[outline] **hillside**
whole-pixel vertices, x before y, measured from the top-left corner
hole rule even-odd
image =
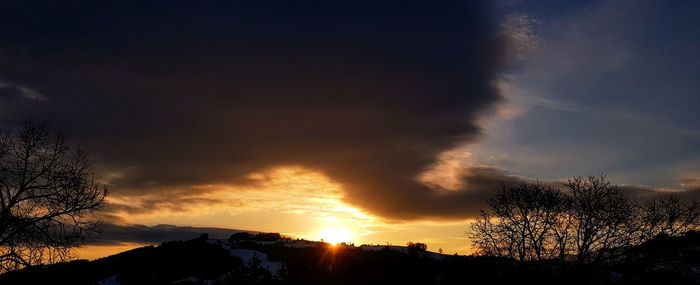
[[[442,255],[423,251],[417,248],[343,245],[332,246],[324,243],[284,239],[276,239],[274,234],[266,234],[263,239],[250,238],[232,240],[210,239],[206,235],[194,240],[166,242],[158,246],[148,246],[92,261],[81,260],[27,269],[0,275],[0,284],[480,284],[484,283],[495,284],[533,283],[544,284],[698,284],[700,280],[700,234],[693,232],[680,237],[659,237],[634,248],[627,249],[617,263],[594,267],[577,266],[552,262],[517,263],[511,260],[498,258]]]

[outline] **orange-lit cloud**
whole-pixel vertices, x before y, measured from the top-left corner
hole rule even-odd
[[[437,6],[420,1],[402,1],[399,5],[372,1],[352,1],[341,5],[325,1],[304,5],[279,1],[284,10],[257,1],[188,6],[173,2],[168,10],[146,4],[117,4],[110,8],[86,6],[77,11],[59,5],[25,17],[15,15],[6,21],[17,24],[29,35],[54,35],[28,38],[14,29],[0,28],[9,46],[3,49],[2,76],[43,93],[49,100],[40,106],[21,113],[55,122],[92,156],[100,176],[111,188],[110,210],[125,217],[159,213],[163,216],[195,212],[214,216],[215,209],[269,208],[276,200],[266,195],[297,197],[312,205],[297,205],[285,198],[276,211],[291,215],[318,208],[319,203],[335,209],[314,210],[324,219],[333,215],[359,216],[354,209],[390,220],[465,219],[475,211],[471,206],[481,198],[483,189],[463,189],[439,192],[419,180],[425,169],[445,163],[438,156],[481,137],[480,118],[502,99],[494,83],[507,60],[513,31],[505,31],[491,1],[447,2]],[[304,183],[278,180],[290,185],[286,191],[257,191],[265,181],[268,170],[293,165],[318,173],[341,187],[343,206],[327,203],[327,195],[308,197],[303,193]],[[183,23],[181,28],[153,24],[155,20],[129,17],[133,5],[160,21]],[[182,11],[200,10],[201,13],[186,13],[190,19],[181,22]],[[34,17],[53,24],[25,22]],[[47,32],[44,28],[61,24]]]
[[[402,1],[398,3],[359,0],[340,3],[333,1],[232,1],[213,3],[182,3],[120,2],[72,6],[54,1],[39,9],[27,0],[6,4],[18,12],[2,16],[0,51],[0,127],[11,128],[26,116],[45,119],[83,147],[93,161],[98,177],[112,190],[103,217],[113,224],[166,224],[220,227],[277,232],[314,239],[330,228],[351,232],[356,242],[401,243],[410,240],[443,246],[446,252],[465,251],[462,230],[499,184],[521,181],[521,175],[558,180],[564,171],[590,171],[609,166],[646,176],[652,170],[637,171],[665,158],[672,160],[697,145],[697,131],[677,124],[656,124],[654,129],[641,128],[637,117],[620,111],[645,97],[656,105],[672,104],[661,112],[695,114],[696,107],[685,100],[660,100],[658,94],[699,93],[686,87],[696,73],[687,72],[689,56],[663,68],[648,60],[667,56],[663,48],[638,46],[639,57],[625,49],[628,35],[647,34],[640,17],[614,17],[615,2],[596,3],[570,23],[556,22],[555,41],[539,38],[540,22],[522,12],[503,17],[491,1]],[[596,106],[589,94],[619,94],[653,77],[666,84],[644,87],[619,100],[601,101],[619,106]],[[530,66],[522,76],[507,74],[510,61]],[[671,128],[684,138],[668,148]],[[697,123],[690,115],[676,120]],[[638,154],[655,154],[643,160]],[[638,194],[649,189],[637,186]]]
[[[368,213],[344,200],[344,192],[341,185],[318,172],[296,166],[269,169],[265,171],[252,173],[247,176],[255,182],[248,186],[212,185],[199,186],[189,189],[187,196],[179,195],[171,201],[153,201],[153,197],[147,195],[142,197],[113,195],[109,199],[108,214],[118,216],[120,224],[170,224],[228,228],[256,231],[272,231],[295,237],[313,240],[326,239],[330,242],[350,241],[359,244],[404,244],[408,241],[428,242],[430,249],[436,251],[441,248],[446,252],[468,253],[469,241],[463,236],[467,221],[440,222],[436,221],[424,221],[402,222],[387,219]],[[100,247],[91,246],[81,251],[87,257]],[[134,231],[128,228],[110,229],[110,234],[115,235],[116,231]],[[106,250],[116,246],[110,241],[104,245]],[[146,229],[136,228],[140,231],[139,236],[147,235]],[[188,206],[178,206],[179,202],[184,202]],[[132,242],[127,245],[135,246],[141,244]],[[124,246],[117,243],[116,248],[120,249]],[[196,235],[192,228],[189,235]],[[164,239],[173,235],[163,235]]]

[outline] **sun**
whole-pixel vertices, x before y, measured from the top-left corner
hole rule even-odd
[[[352,242],[353,238],[352,232],[346,228],[338,227],[334,227],[328,228],[321,230],[319,234],[319,239],[321,239],[325,242],[335,245],[345,242]]]

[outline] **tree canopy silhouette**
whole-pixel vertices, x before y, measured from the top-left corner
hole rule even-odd
[[[566,200],[562,193],[542,183],[536,182],[534,183],[522,183],[515,185],[505,185],[487,201],[491,211],[482,210],[478,219],[472,224],[470,236],[476,248],[480,253],[485,255],[508,256],[522,261],[526,260],[550,258],[557,248],[554,242],[554,231]]]
[[[87,157],[82,151],[67,144],[62,134],[51,134],[45,124],[29,120],[16,132],[0,132],[0,272],[7,271],[42,263],[60,261],[69,257],[72,249],[98,230],[99,221],[93,218],[94,211],[103,207],[107,190],[96,182]]]
[[[480,215],[471,225],[467,233],[472,241],[477,253],[485,255],[510,257],[520,261],[552,259],[556,258],[563,260],[572,259],[578,263],[600,263],[615,257],[621,248],[642,243],[660,234],[675,236],[698,229],[700,210],[697,202],[683,203],[674,195],[662,195],[658,198],[641,203],[626,196],[617,186],[606,180],[605,175],[599,176],[571,177],[562,183],[563,190],[537,182],[504,186],[488,200],[489,210],[482,210]]]

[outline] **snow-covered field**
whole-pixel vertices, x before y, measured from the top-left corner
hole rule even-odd
[[[113,275],[109,277],[95,283],[93,284],[96,285],[118,285],[120,284],[117,280],[118,275]]]
[[[246,249],[230,249],[229,251],[231,256],[235,256],[241,258],[244,265],[250,264],[255,257],[260,261],[260,267],[264,268],[274,275],[283,267],[283,262],[274,262],[269,260],[267,254],[258,251]]]

